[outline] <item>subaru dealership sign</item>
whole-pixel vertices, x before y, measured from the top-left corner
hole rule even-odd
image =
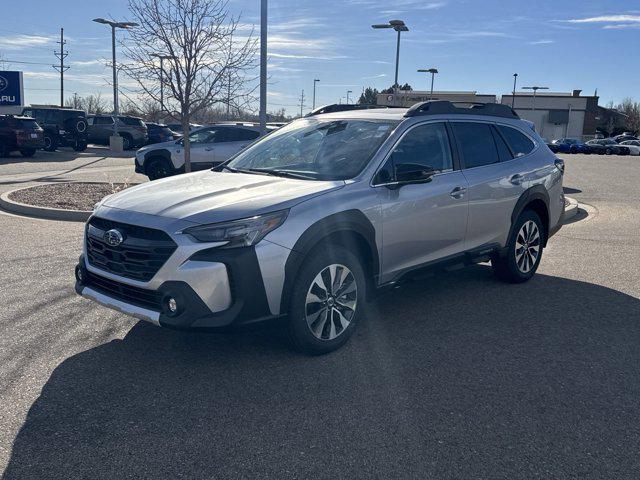
[[[0,107],[5,106],[9,106],[18,107],[23,105],[23,81],[22,72],[14,71],[0,71]]]

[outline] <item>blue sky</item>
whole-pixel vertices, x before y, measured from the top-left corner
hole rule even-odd
[[[534,84],[549,86],[552,92],[580,89],[591,95],[597,87],[602,104],[631,96],[640,101],[640,62],[637,55],[640,42],[640,1],[542,0],[343,0],[337,1],[269,0],[270,41],[269,46],[269,111],[284,107],[290,113],[296,113],[301,89],[305,90],[307,110],[311,108],[313,77],[321,80],[317,92],[317,105],[337,102],[351,89],[357,96],[365,85],[383,89],[393,82],[395,47],[394,31],[372,29],[369,25],[397,18],[405,21],[411,30],[403,35],[399,78],[401,83],[408,82],[416,89],[427,89],[427,77],[415,71],[419,68],[437,67],[441,73],[436,78],[436,90],[475,90],[481,93],[507,94],[512,86],[512,73],[519,72],[520,86]],[[110,56],[110,33],[107,27],[91,22],[97,16],[127,19],[126,0],[61,0],[56,3],[40,0],[3,1],[0,23],[0,56],[6,60],[40,63],[45,65],[5,64],[6,69],[24,69],[26,101],[30,103],[56,102],[59,97],[57,74],[50,66],[60,27],[65,27],[71,68],[67,73],[66,92],[69,97],[74,91],[82,95],[100,92],[109,100],[109,72],[103,61]],[[230,9],[246,26],[259,23],[259,0],[229,0]]]

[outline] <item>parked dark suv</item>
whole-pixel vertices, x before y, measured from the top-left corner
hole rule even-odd
[[[133,147],[141,147],[147,144],[148,140],[148,135],[147,128],[143,121],[138,117],[126,116],[118,116],[116,126],[118,133],[123,138],[123,148],[127,150]],[[108,145],[110,137],[113,136],[115,115],[90,115],[88,118],[89,127],[88,132],[90,142],[96,144]]]
[[[54,151],[59,147],[71,147],[76,151],[84,151],[87,147],[87,126],[86,115],[84,111],[74,109],[49,106],[34,106],[23,109],[22,115],[34,118],[44,131],[44,150],[49,151]]]
[[[8,115],[0,115],[0,157],[8,156],[13,151],[19,151],[25,157],[31,157],[35,154],[37,149],[44,147],[43,134],[43,130],[33,118],[23,117]]]

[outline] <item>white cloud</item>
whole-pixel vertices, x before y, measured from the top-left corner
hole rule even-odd
[[[387,74],[377,74],[377,75],[361,77],[363,80],[366,79],[375,79],[380,78],[387,77]]]
[[[614,24],[606,25],[602,28],[605,29],[629,29],[634,28],[632,29],[640,28],[640,23],[628,23],[626,24]]]
[[[55,38],[51,36],[31,35],[24,35],[21,34],[17,35],[0,37],[0,48],[8,50],[18,50],[31,47],[45,46],[54,42]]]
[[[343,59],[348,57],[337,55],[328,55],[316,54],[318,55],[310,54],[294,54],[275,52],[269,52],[268,55],[270,57],[288,59],[300,59],[323,60],[328,60]]]
[[[587,23],[602,23],[623,22],[640,23],[640,15],[633,15],[623,14],[621,15],[608,15],[585,18],[577,19],[571,19],[566,21],[569,23],[576,23],[580,24]]]
[[[556,40],[545,39],[541,40],[528,42],[529,45],[548,45],[557,43],[554,41]]]

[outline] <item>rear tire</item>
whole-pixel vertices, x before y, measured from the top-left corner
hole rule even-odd
[[[505,255],[496,255],[492,260],[493,271],[497,278],[508,283],[522,283],[528,281],[536,272],[542,256],[544,240],[546,233],[539,216],[533,210],[525,210],[517,219],[507,246]]]
[[[315,249],[308,254],[298,273],[291,294],[288,315],[288,333],[293,348],[302,353],[309,355],[322,355],[338,349],[348,341],[358,323],[364,315],[366,283],[365,273],[359,257],[346,248],[337,245],[329,244]]]
[[[24,149],[20,150],[21,155],[24,157],[32,157],[35,155],[36,151],[36,149],[34,148],[27,148],[29,149]]]
[[[85,151],[87,148],[87,142],[76,142],[73,147],[74,151],[79,152]]]
[[[175,174],[175,170],[167,159],[155,157],[148,160],[148,164],[145,171],[147,176],[151,180],[155,180],[167,177]]]
[[[133,141],[132,137],[128,134],[122,134],[123,142],[123,150],[127,150],[131,149],[133,145]]]

